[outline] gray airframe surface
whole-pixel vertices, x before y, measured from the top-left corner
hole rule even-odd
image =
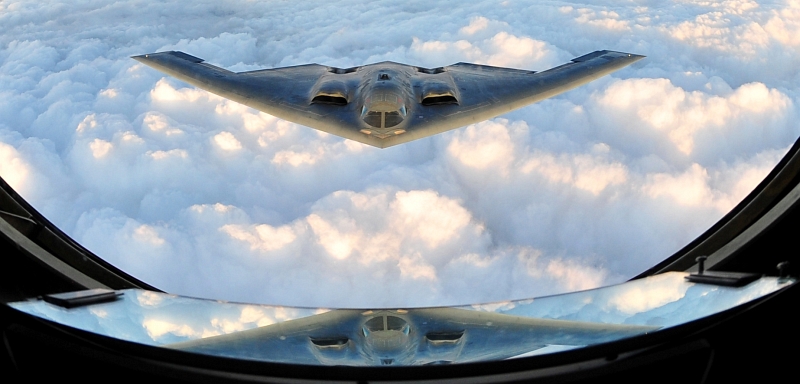
[[[179,51],[172,51],[134,56],[136,60],[197,87],[280,118],[376,147],[385,148],[489,119],[564,92],[622,68],[645,57],[640,55],[604,50],[578,57],[565,64],[540,72],[462,63],[436,68],[423,68],[388,61],[345,69],[313,64],[236,73],[206,63],[201,59]]]
[[[341,309],[234,333],[172,344],[165,347],[199,353],[263,361],[313,365],[394,366],[462,363],[513,358],[553,345],[565,347],[580,347],[647,333],[660,328],[655,326],[598,323],[534,318],[454,308],[420,308],[404,310],[367,310]]]

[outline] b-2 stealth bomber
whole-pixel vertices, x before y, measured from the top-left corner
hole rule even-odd
[[[418,309],[371,310],[339,309],[303,318],[276,323],[253,329],[167,345],[167,347],[191,352],[263,361],[313,365],[377,366],[397,366],[463,363],[506,359],[522,356],[548,346],[575,347],[597,344],[652,332],[661,327],[621,324],[609,324],[525,317],[456,308],[416,308]]]
[[[464,63],[435,68],[418,67],[388,61],[351,68],[339,68],[313,64],[235,73],[206,63],[200,58],[178,51],[172,51],[134,56],[136,60],[197,87],[280,118],[349,139],[381,148],[385,148],[485,120],[559,94],[622,68],[645,57],[640,55],[603,50],[578,57],[565,64],[540,72]]]

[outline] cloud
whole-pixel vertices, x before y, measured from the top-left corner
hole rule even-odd
[[[470,168],[504,173],[508,172],[508,168],[513,157],[513,146],[508,130],[504,124],[492,121],[488,121],[469,126],[460,132],[449,144],[447,150],[449,154],[462,164]]]
[[[220,231],[224,232],[234,239],[245,242],[250,244],[251,250],[270,251],[279,249],[292,242],[296,239],[296,234],[289,228],[285,226],[278,228],[265,224],[253,226],[252,229],[240,225],[228,224],[220,227]]]
[[[214,140],[215,144],[219,146],[222,150],[227,151],[236,151],[242,149],[242,145],[240,141],[236,139],[232,133],[228,132],[222,132],[214,136]]]
[[[54,0],[47,3],[3,3],[0,22],[0,175],[58,226],[105,259],[145,281],[172,292],[216,298],[279,304],[331,306],[413,306],[498,301],[544,295],[624,281],[683,247],[738,203],[770,171],[800,133],[798,110],[800,3],[795,0],[761,5],[751,1],[687,2],[611,7],[591,4],[553,5],[482,2],[458,5],[421,2],[250,3],[138,4],[103,2],[67,3]],[[310,63],[347,67],[388,60],[433,68],[462,61],[541,71],[599,48],[646,54],[646,60],[562,95],[493,119],[383,151],[290,123],[192,87],[131,60],[130,55],[179,49],[236,72]],[[163,339],[221,333],[278,317],[239,312],[214,323],[192,324],[189,330],[152,319],[148,329]],[[641,300],[630,299],[631,312]]]
[[[575,156],[561,156],[557,158],[549,153],[533,153],[520,169],[525,174],[538,173],[552,183],[565,183],[570,184],[576,188],[590,192],[596,196],[608,186],[624,183],[628,180],[628,170],[624,165],[618,162],[608,163],[600,156],[593,156],[588,154]],[[610,149],[607,144],[597,143],[593,152],[606,152]]]
[[[26,184],[28,177],[30,167],[20,156],[20,155],[16,149],[10,145],[4,143],[0,143],[0,174],[9,185],[20,193],[24,193],[27,191]]]
[[[660,155],[708,162],[734,155],[753,152],[752,144],[771,140],[777,126],[790,137],[796,133],[792,126],[797,112],[793,102],[786,94],[776,89],[770,89],[761,83],[748,83],[719,95],[706,91],[687,91],[674,85],[667,79],[630,79],[613,83],[601,94],[595,94],[595,103],[589,108],[599,107],[615,127],[610,131],[628,128],[625,137],[615,134],[607,138],[615,144],[623,144],[617,140],[628,140],[632,137],[648,137],[651,143],[647,150],[664,151]],[[790,138],[784,137],[773,142],[776,146]],[[705,88],[712,89],[713,85],[709,82]],[[673,146],[664,146],[665,141]]]
[[[617,12],[604,10],[598,11],[586,8],[580,8],[575,11],[579,14],[575,19],[578,23],[585,24],[607,30],[618,31],[630,31],[631,29],[629,21],[620,18],[620,16]],[[571,9],[565,9],[565,11],[571,11]]]
[[[497,66],[526,69],[537,69],[546,68],[558,65],[559,51],[547,43],[524,36],[516,36],[505,31],[501,31],[490,37],[473,43],[467,40],[447,41],[432,40],[424,41],[414,37],[408,52],[409,56],[420,59],[426,62],[433,62],[432,58],[441,64],[448,61],[454,63],[458,60]],[[484,19],[478,19],[461,29],[462,34],[471,35],[485,28]]]
[[[486,29],[490,21],[485,17],[479,16],[477,17],[473,17],[468,25],[459,29],[460,33],[468,35],[472,35],[479,31]]]

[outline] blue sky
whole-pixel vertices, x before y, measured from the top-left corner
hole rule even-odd
[[[678,250],[725,214],[764,177],[798,136],[800,2],[703,1],[645,1],[624,3],[528,2],[510,1],[475,2],[282,2],[64,2],[0,2],[0,175],[47,217],[94,253],[163,290],[197,296],[283,305],[338,306],[411,306],[472,303],[540,296],[624,281]],[[131,60],[129,56],[171,49],[181,50],[235,71],[313,63],[347,67],[388,60],[432,68],[462,61],[542,71],[599,48],[644,54],[648,58],[578,89],[491,120],[382,151],[281,120],[196,89]]]

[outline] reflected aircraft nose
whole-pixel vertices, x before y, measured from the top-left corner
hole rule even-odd
[[[387,357],[398,353],[407,349],[409,342],[410,325],[404,320],[395,316],[377,316],[365,322],[362,328],[366,343],[370,345],[375,353],[382,357]]]

